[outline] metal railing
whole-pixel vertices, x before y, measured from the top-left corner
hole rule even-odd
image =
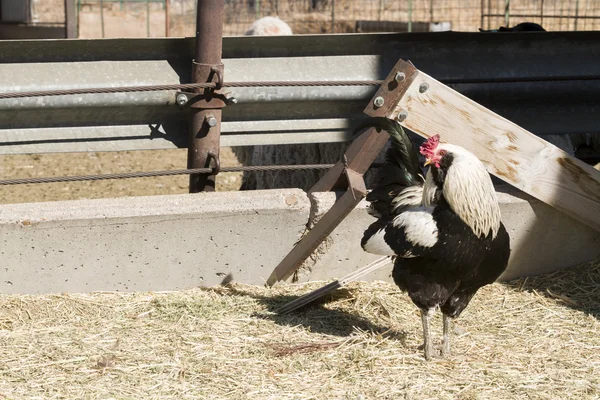
[[[348,142],[363,117],[362,110],[377,88],[367,84],[384,78],[399,58],[409,59],[420,69],[508,119],[539,135],[599,132],[596,117],[599,113],[600,79],[597,69],[600,45],[600,32],[549,32],[529,34],[444,33],[270,37],[232,37],[223,39],[223,62],[225,66],[225,90],[227,98],[236,98],[223,111],[221,146],[234,146],[273,144]],[[190,88],[191,62],[193,55],[193,39],[135,39],[55,41],[0,41],[3,62],[0,68],[0,103],[0,154],[105,151],[181,148],[189,146],[188,120],[191,110],[179,97]],[[18,97],[9,93],[50,91],[54,96],[34,98],[30,92]],[[351,86],[333,86],[337,81],[354,81]],[[138,91],[141,85],[158,89],[150,92]],[[126,93],[122,87],[134,87]]]
[[[225,38],[222,43],[226,82],[305,81],[370,81],[383,79],[398,58],[410,59],[418,68],[538,135],[596,131],[600,88],[596,80],[600,45],[600,32],[556,32],[527,34],[435,33],[332,36],[254,37]],[[173,148],[187,146],[185,125],[189,109],[178,104],[176,89],[142,93],[104,93],[0,100],[0,154]],[[177,85],[190,82],[193,39],[137,39],[0,42],[3,62],[0,66],[0,92],[103,88],[151,85]],[[238,103],[224,108],[223,141],[225,146],[287,143],[345,141],[376,88],[367,86],[326,87],[299,86],[262,88],[244,87],[226,89]]]

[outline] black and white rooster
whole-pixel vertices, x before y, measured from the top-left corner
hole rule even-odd
[[[393,279],[400,288],[407,292],[413,302],[421,311],[424,334],[424,352],[426,360],[432,358],[433,347],[430,331],[430,319],[435,308],[439,307],[443,314],[443,336],[442,357],[450,354],[450,331],[451,319],[458,317],[481,287],[494,282],[506,269],[510,252],[509,236],[502,222],[497,196],[488,172],[477,157],[465,149],[455,145],[440,143],[437,135],[430,138],[419,149],[430,168],[423,180],[418,156],[409,138],[400,125],[387,119],[377,119],[376,124],[391,135],[391,145],[386,154],[386,160],[380,169],[376,186],[365,198],[370,202],[370,214],[378,218],[365,232],[361,244],[366,252],[394,257]]]

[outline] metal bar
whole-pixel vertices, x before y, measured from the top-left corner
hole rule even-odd
[[[434,0],[430,0],[430,9],[429,7],[430,15],[430,23],[434,23],[434,9],[433,4],[434,6]]]
[[[77,17],[75,0],[65,0],[65,37],[69,39],[77,38]]]
[[[367,194],[362,175],[348,169],[349,187],[343,195],[319,221],[295,246],[292,250],[280,263],[272,273],[267,281],[267,285],[273,285],[278,281],[288,279],[297,269],[323,241],[355,207],[362,199]]]
[[[224,7],[224,0],[198,0],[197,7],[196,45],[192,76],[193,82],[209,82],[215,73],[210,70],[220,66],[221,78],[223,70],[221,61],[222,51],[222,38]],[[191,141],[188,151],[188,168],[196,168],[209,167],[211,162],[218,162],[220,143],[220,129],[222,112],[220,108],[193,109],[191,120]],[[190,177],[189,192],[215,191],[215,175],[194,174]],[[197,90],[198,95],[211,96],[212,92],[208,90]]]
[[[104,16],[103,7],[103,0],[100,0],[100,18],[101,24],[102,38],[106,37],[105,36]]]
[[[543,25],[544,13],[544,0],[540,0],[540,25],[544,26]]]
[[[576,0],[575,13],[574,27],[574,31],[577,31],[578,16],[579,12],[579,0]]]
[[[150,37],[150,0],[146,0],[146,23],[147,37]]]
[[[481,7],[480,5],[481,11],[481,16],[480,25],[481,29],[484,29],[484,14],[485,4],[485,0],[481,0]]]
[[[409,0],[408,3],[408,32],[412,32],[412,18],[413,4],[412,0]]]
[[[170,0],[165,0],[164,6],[165,12],[165,37],[169,37],[170,35]]]
[[[588,19],[592,19],[596,20],[600,19],[600,16],[586,16],[582,15],[578,16],[574,15],[543,15],[544,18],[569,18]],[[543,17],[539,14],[510,14],[514,18],[538,18]],[[505,17],[505,14],[485,14],[486,17]]]
[[[332,0],[331,22],[331,32],[334,33],[335,33],[335,0]]]
[[[507,28],[509,27],[510,13],[510,0],[506,0],[505,7],[505,24]]]

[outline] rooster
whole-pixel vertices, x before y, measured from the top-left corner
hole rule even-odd
[[[430,323],[434,310],[439,307],[443,315],[442,357],[450,356],[450,333],[451,321],[460,315],[480,288],[494,282],[506,269],[510,252],[509,236],[501,221],[501,214],[495,190],[490,177],[480,160],[466,149],[452,144],[440,143],[438,135],[429,138],[420,148],[420,152],[425,158],[424,166],[431,165],[424,178],[421,171],[418,155],[409,138],[400,125],[385,118],[377,118],[374,124],[390,133],[391,144],[379,173],[375,188],[367,195],[369,213],[378,219],[364,232],[361,244],[365,251],[375,254],[390,256],[395,260],[392,275],[397,286],[408,294],[415,305],[420,309],[424,334],[424,355],[427,360],[432,359],[433,351],[430,329]]]

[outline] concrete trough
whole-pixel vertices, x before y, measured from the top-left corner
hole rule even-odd
[[[212,193],[0,205],[0,293],[42,293],[108,291],[158,291],[217,285],[231,280],[251,284],[264,284],[272,271],[300,237],[335,201],[336,193],[318,193],[310,196],[298,189]],[[509,187],[498,187],[503,219],[511,238],[512,253],[509,268],[501,279],[551,272],[600,257],[600,233],[544,204]],[[333,279],[343,276],[377,258],[363,251],[359,245],[363,230],[374,220],[366,211],[364,200],[341,224],[305,264],[298,274],[300,281]],[[390,280],[391,265],[365,276],[366,280]]]

